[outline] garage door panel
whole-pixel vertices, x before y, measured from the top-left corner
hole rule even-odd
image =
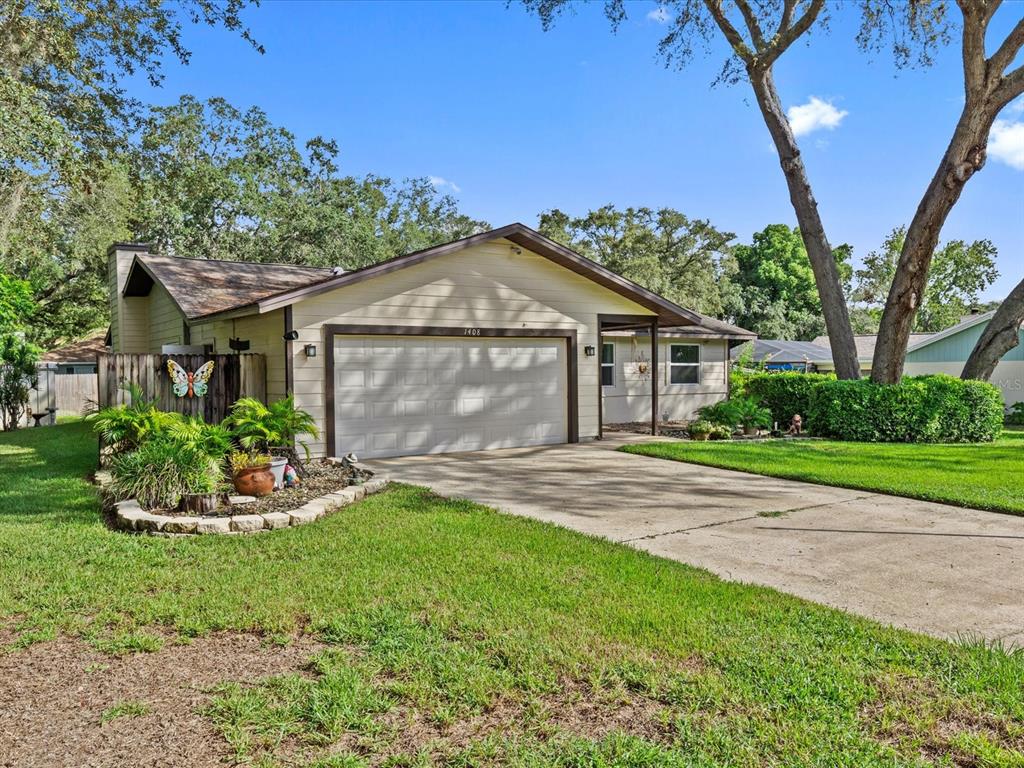
[[[414,337],[369,338],[340,336],[335,339],[335,430],[338,452],[358,451],[367,457],[471,450],[562,442],[567,438],[566,346],[563,338],[524,339],[498,338],[451,339]]]

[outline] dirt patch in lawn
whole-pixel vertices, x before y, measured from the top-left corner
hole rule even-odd
[[[893,675],[878,681],[879,697],[861,709],[861,716],[873,736],[905,754],[915,754],[934,762],[949,760],[951,765],[967,768],[987,764],[976,751],[969,748],[972,743],[981,743],[1016,752],[1024,752],[1024,730],[1021,725],[985,712],[983,707],[972,708],[943,694],[933,682],[914,677]]]
[[[198,711],[209,702],[208,688],[225,680],[252,681],[271,675],[302,671],[311,655],[323,646],[303,636],[284,646],[268,644],[255,635],[220,632],[184,645],[166,644],[158,651],[115,658],[98,652],[81,640],[64,638],[0,655],[0,768],[29,768],[170,767],[204,768],[224,765],[230,751],[224,739]]]

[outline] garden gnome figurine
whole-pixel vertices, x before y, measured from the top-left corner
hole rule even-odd
[[[792,419],[791,424],[787,432],[788,435],[800,435],[802,432],[802,418],[800,414],[795,414]]]

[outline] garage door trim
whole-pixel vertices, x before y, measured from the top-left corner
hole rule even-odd
[[[578,424],[578,388],[577,329],[495,328],[468,326],[455,327],[336,324],[324,324],[325,398],[325,438],[328,455],[333,455],[337,449],[335,438],[335,370],[334,338],[339,335],[370,336],[416,336],[449,337],[468,339],[486,337],[531,338],[563,338],[567,346],[567,387],[568,443],[579,443]]]

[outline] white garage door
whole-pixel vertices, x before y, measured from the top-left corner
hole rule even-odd
[[[335,436],[337,453],[354,452],[362,458],[477,450],[567,442],[566,349],[565,338],[443,338],[431,337],[335,336]]]

